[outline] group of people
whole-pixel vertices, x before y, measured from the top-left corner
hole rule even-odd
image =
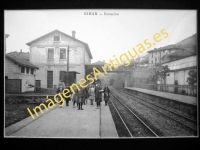
[[[95,101],[97,105],[97,109],[100,108],[101,104],[101,103],[104,99],[105,103],[106,107],[107,106],[110,96],[110,88],[109,90],[107,83],[103,89],[102,87],[98,82],[97,84],[93,84],[86,88],[81,88],[80,91],[77,89],[73,90],[76,92],[69,98],[65,98],[66,104],[66,106],[69,106],[69,101],[72,101],[73,105],[73,108],[75,108],[75,104],[77,104],[78,111],[79,110],[83,110],[83,108],[82,106],[87,104],[89,99],[92,106],[94,101]],[[57,93],[61,93],[62,95],[62,91],[66,88],[69,88],[69,85],[65,85],[65,83],[61,80],[60,84],[59,82]],[[71,92],[70,94],[72,94]]]

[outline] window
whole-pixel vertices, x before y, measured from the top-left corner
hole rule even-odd
[[[60,49],[60,59],[66,59],[66,49]]]
[[[54,41],[58,42],[59,40],[60,42],[60,36],[54,36]]]
[[[54,59],[54,49],[52,48],[48,48],[48,59]]]
[[[25,73],[25,67],[21,67],[21,73]]]
[[[33,76],[34,73],[34,69],[31,69],[31,73]]]
[[[29,74],[29,68],[26,68],[26,74]]]
[[[153,51],[152,53],[152,59],[153,57]]]
[[[168,55],[169,53],[169,51],[167,49],[165,52],[165,55]]]

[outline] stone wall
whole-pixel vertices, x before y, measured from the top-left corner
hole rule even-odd
[[[128,89],[124,89],[128,92],[134,95],[139,97],[140,98],[147,100],[151,102],[151,101],[159,103],[178,110],[189,115],[191,115],[195,117],[197,117],[197,106],[184,103],[183,103],[176,101],[161,97],[160,97],[153,95],[140,92]]]

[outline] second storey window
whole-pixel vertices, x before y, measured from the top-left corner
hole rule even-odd
[[[60,49],[60,59],[66,59],[66,49]]]
[[[59,42],[60,40],[60,36],[54,36],[54,40],[55,42]]]
[[[26,74],[29,74],[29,68],[26,68]]]
[[[34,73],[34,69],[31,69],[31,73],[33,76]]]
[[[21,73],[25,73],[25,67],[22,66],[21,69]]]
[[[48,48],[48,59],[53,59],[54,57],[54,49],[52,48]]]

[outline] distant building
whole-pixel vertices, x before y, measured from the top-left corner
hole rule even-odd
[[[148,54],[144,56],[138,56],[135,60],[135,62],[133,61],[130,63],[135,64],[135,66],[140,67],[148,67],[149,58],[149,54]]]
[[[151,67],[157,65],[155,64],[160,64],[161,62],[161,58],[166,55],[173,54],[171,53],[180,52],[184,50],[180,48],[175,45],[168,45],[160,48],[156,48],[152,50],[148,51],[149,55],[149,66]]]
[[[188,89],[188,85],[187,78],[189,77],[188,72],[192,69],[196,69],[197,65],[197,59],[196,38],[196,34],[176,44],[178,46],[182,48],[183,50],[180,52],[176,52],[172,54],[166,55],[161,58],[161,62],[162,66],[166,66],[167,65],[170,70],[169,74],[161,84],[171,85],[175,85],[173,86],[169,86],[168,88],[169,92],[180,93],[184,91],[184,93],[189,94],[193,93],[195,91],[191,91],[189,87]]]
[[[72,32],[72,36],[70,36],[58,30],[55,30],[38,38],[32,41],[27,43],[27,44],[30,48],[30,62],[36,65],[40,68],[37,72],[36,75],[36,80],[39,80],[41,83],[41,87],[46,88],[52,88],[57,85],[61,79],[66,83],[68,82],[69,84],[78,82],[80,79],[85,77],[85,64],[89,64],[91,63],[92,55],[90,50],[88,44],[81,41],[75,38],[75,31]],[[67,81],[66,75],[67,67],[67,53],[68,45],[70,50],[69,55],[69,81]],[[76,73],[80,73],[78,74],[76,76]]]
[[[35,89],[29,86],[30,84],[35,85],[35,78],[36,70],[39,69],[38,67],[29,62],[29,53],[25,53],[21,51],[22,52],[15,52],[7,53],[5,56],[5,74],[6,84],[6,88],[5,92],[8,93],[19,93],[23,92],[32,91]]]
[[[192,50],[190,49],[195,49],[196,45],[195,46],[196,40],[197,35],[195,34],[181,41],[176,44],[169,45],[159,48],[155,48],[152,50],[148,51],[149,55],[149,67],[156,66],[154,65],[162,63],[161,60],[163,56],[179,52],[181,53],[182,52],[189,49]]]
[[[169,75],[170,76],[166,76],[165,80],[161,83],[163,84],[170,85],[174,85],[178,87],[174,87],[168,87],[169,92],[180,93],[181,93],[181,89],[182,90],[186,91],[184,92],[190,94],[190,89],[189,89],[184,85],[188,85],[187,78],[189,77],[188,72],[192,69],[196,69],[197,65],[197,56],[195,55],[190,55],[192,56],[185,57],[181,59],[174,60],[163,63],[161,64],[164,66],[166,66],[167,65],[170,70]],[[183,87],[185,86],[186,88]],[[177,86],[181,86],[179,87]]]

